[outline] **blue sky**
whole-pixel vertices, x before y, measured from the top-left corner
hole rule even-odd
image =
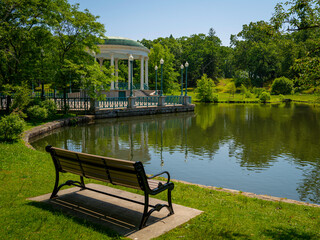
[[[125,37],[136,40],[147,39],[153,40],[159,37],[168,37],[171,33],[175,38],[189,35],[202,33],[207,34],[211,27],[215,29],[217,35],[222,41],[222,45],[229,46],[230,34],[236,34],[241,31],[243,25],[262,20],[269,21],[273,14],[275,5],[281,1],[277,0],[164,0],[160,1],[146,0],[69,0],[70,4],[79,3],[81,11],[86,8],[93,14],[100,16],[99,21],[105,25],[106,31],[106,36],[116,36]]]

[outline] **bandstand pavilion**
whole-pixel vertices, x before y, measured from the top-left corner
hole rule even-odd
[[[141,62],[140,67],[140,85],[137,87],[133,87],[133,89],[144,90],[148,90],[148,55],[150,50],[141,44],[136,41],[127,38],[117,37],[109,37],[106,39],[104,39],[104,43],[98,45],[100,49],[100,53],[95,54],[95,58],[99,61],[101,67],[104,60],[110,60],[110,65],[115,67],[115,72],[116,82],[111,82],[110,91],[114,93],[110,95],[115,96],[119,94],[119,96],[125,94],[125,92],[120,90],[131,90],[130,89],[131,86],[137,86],[137,84],[130,83],[131,70],[129,58],[131,54],[135,60],[139,60]],[[123,89],[123,86],[120,87],[120,83],[118,81],[118,60],[128,60],[128,80],[126,85],[125,83],[125,88]]]

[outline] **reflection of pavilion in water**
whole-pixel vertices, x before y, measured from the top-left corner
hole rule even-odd
[[[159,158],[162,167],[164,163],[164,153],[170,151],[170,148],[177,145],[184,150],[187,158],[187,139],[188,129],[192,124],[193,113],[181,113],[172,115],[172,114],[154,117],[153,116],[141,118],[116,119],[100,121],[93,125],[75,129],[74,134],[82,136],[72,137],[72,141],[68,143],[68,139],[65,143],[64,148],[72,150],[106,156],[135,161],[140,161],[147,165],[151,158],[150,151],[154,151]],[[81,140],[76,144],[74,141],[75,138]],[[177,133],[177,129],[181,129],[181,134]]]

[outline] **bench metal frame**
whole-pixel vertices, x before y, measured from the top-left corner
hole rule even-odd
[[[81,188],[81,190],[90,190],[99,193],[114,197],[124,200],[132,202],[137,204],[144,205],[144,209],[142,218],[140,224],[139,229],[144,228],[149,217],[155,211],[160,211],[165,206],[169,211],[168,216],[174,214],[171,197],[171,192],[174,188],[174,184],[170,180],[170,176],[169,172],[165,171],[157,174],[147,178],[142,162],[138,161],[133,164],[138,181],[141,189],[144,193],[144,203],[127,198],[119,196],[87,187],[84,182],[84,178],[85,174],[82,168],[82,176],[80,175],[80,181],[68,180],[64,183],[59,185],[59,174],[68,172],[60,168],[58,161],[55,156],[55,152],[52,146],[48,145],[45,150],[50,153],[55,167],[56,176],[54,188],[50,198],[51,199],[58,197],[57,193],[58,193],[61,188],[65,186],[75,186]],[[167,198],[168,204],[159,204],[153,205],[149,204],[149,195],[155,195],[164,191],[168,190],[167,194]],[[149,186],[148,180],[152,179],[163,174],[167,174],[167,182],[163,184],[164,183],[159,182],[157,188],[151,190]],[[80,159],[68,159],[77,163],[79,163]],[[79,155],[83,153],[73,152]],[[114,184],[110,178],[110,183]],[[64,150],[68,152],[72,152],[73,151]],[[63,151],[63,148],[58,150]],[[78,175],[80,174],[73,173],[73,174]],[[151,208],[149,211],[149,206]],[[106,169],[107,171],[110,169]]]

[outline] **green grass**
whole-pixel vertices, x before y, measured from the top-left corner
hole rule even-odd
[[[175,188],[173,192],[173,202],[182,205],[202,210],[204,213],[187,223],[163,235],[158,239],[285,239],[320,239],[320,208],[316,208],[291,204],[264,201],[245,197],[240,194],[233,194],[201,188],[196,186],[179,183],[175,183]],[[0,143],[0,239],[113,239],[122,238],[115,233],[98,225],[75,218],[69,216],[60,211],[54,210],[50,205],[31,202],[25,199],[52,192],[55,176],[53,164],[48,153],[28,149],[21,141],[14,143]],[[65,174],[61,181],[65,180],[72,175]],[[158,198],[165,199],[165,194],[161,194]]]
[[[219,103],[258,103],[260,102],[258,98],[256,98],[253,93],[251,98],[245,98],[243,94],[237,93],[233,95],[229,93],[221,92],[217,92],[216,94],[218,95]],[[297,102],[316,103],[320,103],[320,95],[316,94],[302,94],[296,93],[298,94],[288,95],[284,95],[283,98],[286,99],[290,99],[293,101]],[[196,90],[193,88],[188,88],[188,96],[192,96],[192,102],[194,103],[199,101],[194,90]],[[270,103],[281,102],[282,100],[279,95],[271,95],[271,99],[268,102]],[[177,91],[172,94],[175,95],[180,95],[180,92]]]

